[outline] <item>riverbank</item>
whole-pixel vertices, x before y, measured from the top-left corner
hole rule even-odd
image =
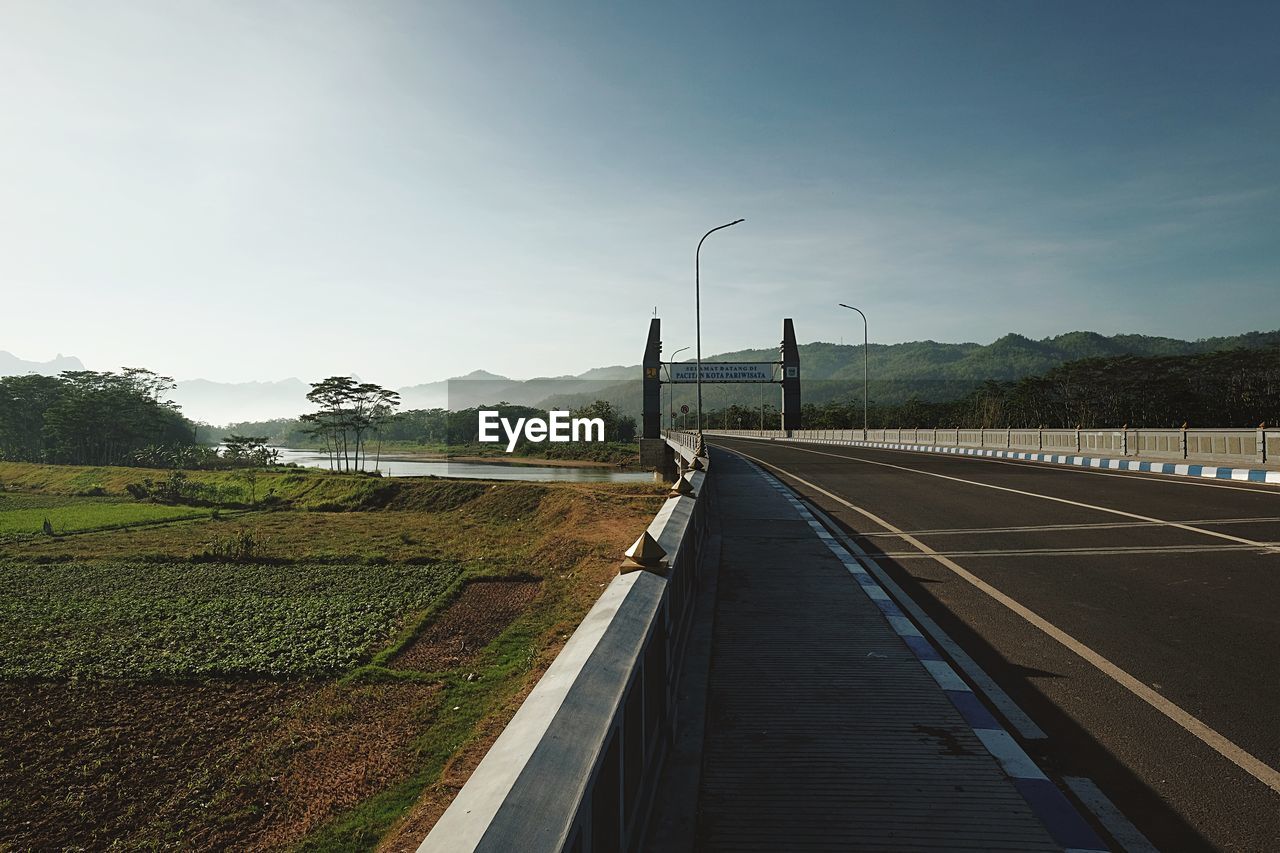
[[[472,443],[456,445],[399,443],[384,446],[379,455],[376,448],[368,450],[368,460],[419,462],[434,461],[474,462],[571,468],[576,467],[610,468],[627,471],[641,471],[638,444],[621,442],[589,443],[580,442],[559,444],[528,444],[518,447],[511,453],[505,452],[505,446],[492,443]],[[312,451],[318,454],[324,454],[323,448],[300,446],[291,449]]]

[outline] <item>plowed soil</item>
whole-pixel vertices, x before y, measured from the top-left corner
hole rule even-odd
[[[469,662],[504,630],[533,600],[541,587],[538,581],[474,581],[466,584],[457,598],[411,643],[392,661],[396,669],[435,672],[461,666]]]

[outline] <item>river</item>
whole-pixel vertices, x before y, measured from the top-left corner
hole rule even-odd
[[[576,467],[544,466],[505,463],[446,460],[418,460],[388,459],[384,457],[377,466],[384,475],[394,477],[417,476],[432,476],[453,478],[555,482],[653,482],[653,474],[649,472],[619,471],[611,468],[590,466]],[[277,448],[280,454],[279,462],[328,469],[330,465],[329,457],[315,450]]]

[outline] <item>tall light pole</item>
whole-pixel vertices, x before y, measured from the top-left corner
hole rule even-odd
[[[708,236],[716,231],[741,223],[746,220],[741,218],[732,222],[713,228],[704,234],[698,244],[695,256],[695,316],[696,330],[697,382],[697,431],[699,438],[699,445],[701,445],[702,427],[701,353],[700,340],[700,251],[702,244]]]
[[[673,384],[672,380],[671,367],[675,362],[675,356],[691,347],[686,346],[675,351],[672,355],[668,368],[668,409],[670,419],[669,424],[672,429],[675,425],[674,420],[675,416],[673,408]]]
[[[861,315],[864,323],[864,415],[863,440],[867,441],[868,417],[868,365],[869,361],[868,328],[866,315],[859,309],[843,303],[838,303],[839,307],[843,307],[855,311]]]

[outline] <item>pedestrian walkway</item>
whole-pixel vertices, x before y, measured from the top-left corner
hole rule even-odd
[[[984,850],[1048,851],[1107,849],[1053,783],[1047,779],[862,567],[777,480],[738,456],[713,449],[722,544],[711,653],[695,848],[699,850]]]

